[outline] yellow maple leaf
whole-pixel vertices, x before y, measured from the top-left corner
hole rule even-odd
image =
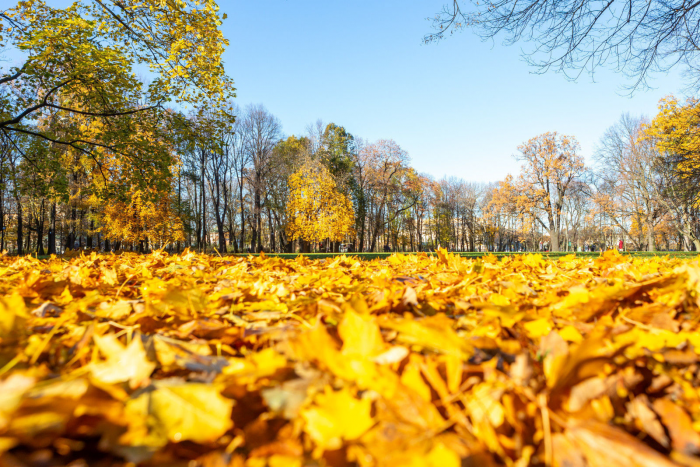
[[[127,403],[126,410],[127,415],[144,421],[150,431],[161,435],[173,442],[189,440],[202,443],[213,442],[226,433],[233,425],[230,413],[235,402],[223,397],[215,386],[201,383],[187,383],[179,381],[162,380],[155,383],[153,390],[147,391]]]
[[[338,331],[343,341],[342,353],[348,355],[354,355],[360,357],[371,357],[382,353],[386,347],[382,338],[379,327],[371,316],[362,316],[352,311],[347,311],[344,318],[338,327]]]
[[[437,443],[424,457],[416,456],[411,457],[408,467],[459,467],[461,464],[460,456],[441,443]]]
[[[552,327],[551,321],[544,318],[534,320],[523,324],[528,336],[532,339],[537,339],[542,337],[546,335],[551,331]]]
[[[2,338],[11,337],[14,331],[19,325],[20,321],[26,317],[26,308],[24,300],[21,296],[15,293],[15,294],[7,296],[0,296],[0,339]]]
[[[372,402],[368,398],[358,399],[353,396],[348,389],[333,391],[330,387],[326,387],[325,392],[318,395],[313,406],[300,413],[305,422],[305,430],[318,446],[327,449],[336,449],[341,446],[343,440],[353,440],[359,438],[375,423],[370,414]]]
[[[148,360],[141,339],[135,336],[128,346],[124,347],[113,334],[102,336],[94,336],[95,342],[100,351],[106,358],[105,362],[92,363],[90,368],[92,377],[103,383],[110,384],[119,383],[128,381],[131,388],[136,388],[147,382],[156,365]]]

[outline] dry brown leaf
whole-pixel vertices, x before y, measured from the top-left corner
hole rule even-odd
[[[653,409],[659,416],[662,422],[670,434],[672,446],[676,450],[686,454],[696,454],[700,453],[700,436],[693,427],[691,418],[683,408],[671,401],[665,398],[661,398],[654,401],[652,405]]]

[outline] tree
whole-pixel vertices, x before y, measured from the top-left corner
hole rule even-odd
[[[234,88],[224,72],[221,55],[227,42],[219,28],[221,24],[215,0],[91,0],[78,1],[63,9],[50,7],[40,0],[20,1],[15,7],[0,12],[0,51],[13,47],[22,52],[25,62],[0,73],[0,138],[7,139],[23,157],[32,157],[20,146],[19,135],[38,138],[78,152],[94,161],[99,171],[105,171],[107,157],[119,159],[141,174],[142,188],[167,180],[170,174],[163,172],[163,154],[151,138],[140,137],[146,131],[164,127],[163,121],[174,114],[166,112],[165,104],[171,100],[179,104],[193,104],[205,100],[221,104],[233,94]],[[136,76],[136,67],[149,67],[151,83],[146,87]]]
[[[538,214],[536,220],[550,233],[551,251],[559,251],[559,244],[562,222],[562,211],[569,188],[585,170],[583,159],[578,153],[579,145],[575,138],[553,132],[549,132],[531,139],[519,147],[520,154],[517,158],[524,163],[517,183],[522,194],[519,199],[525,206]],[[546,217],[543,221],[541,216]]]
[[[173,207],[173,200],[167,197],[152,201],[153,196],[148,196],[139,189],[132,190],[128,199],[107,204],[101,217],[103,224],[102,230],[106,238],[113,240],[138,243],[140,252],[145,252],[145,245],[150,241],[159,246],[184,239],[182,224],[176,211]]]
[[[268,181],[268,194],[267,198],[268,220],[270,227],[270,242],[271,246],[275,244],[275,230],[279,234],[280,250],[289,253],[293,252],[293,240],[288,234],[286,227],[290,221],[288,217],[287,203],[290,198],[290,190],[289,181],[291,176],[306,162],[312,159],[310,151],[310,140],[306,137],[298,137],[291,135],[286,139],[279,142],[274,151],[275,165],[276,169]]]
[[[662,205],[658,191],[658,178],[655,168],[656,159],[658,155],[651,141],[642,137],[643,121],[624,114],[618,123],[607,130],[601,140],[596,156],[599,167],[598,178],[604,187],[598,194],[600,198],[610,198],[607,202],[599,200],[600,205],[606,208],[606,212],[620,229],[630,238],[638,238],[635,246],[641,249],[644,245],[648,251],[655,251],[655,239],[654,230],[662,215]],[[634,225],[637,235],[632,235],[631,230]]]
[[[246,174],[246,178],[250,185],[253,193],[252,231],[251,248],[253,252],[259,250],[262,244],[262,210],[268,176],[272,173],[275,168],[273,153],[276,146],[281,139],[281,122],[261,105],[254,105],[248,107],[244,116],[241,121],[241,128],[245,141],[245,149],[248,154],[251,165]]]
[[[234,245],[234,251],[238,252],[239,250],[244,248],[245,238],[245,211],[244,196],[245,174],[250,161],[250,156],[246,147],[246,136],[243,131],[243,126],[241,123],[241,112],[237,105],[232,105],[232,114],[236,116],[230,128],[230,134],[226,138],[226,149],[229,155],[231,165],[230,167],[233,172],[232,182],[234,180],[236,186],[231,189],[231,195],[235,190],[238,200],[238,208],[240,211],[240,236],[237,242],[234,239],[234,203],[232,199],[230,205],[230,209],[229,222],[230,220],[231,241]]]
[[[352,169],[353,161],[353,155],[355,151],[354,137],[343,127],[330,122],[325,128],[322,138],[323,146],[320,150],[320,158],[329,170],[332,176],[337,180],[344,180],[349,176]]]
[[[652,122],[646,125],[644,130],[647,137],[655,144],[658,151],[666,157],[671,164],[675,166],[675,175],[678,181],[684,181],[696,184],[700,183],[700,100],[690,97],[683,105],[675,97],[671,96],[661,100],[659,104],[659,112]]]
[[[380,140],[364,146],[360,155],[358,163],[366,173],[367,181],[367,187],[365,195],[367,199],[369,216],[368,223],[371,229],[371,238],[369,251],[375,251],[378,237],[384,227],[396,216],[412,206],[405,206],[387,214],[388,207],[393,198],[400,196],[400,192],[404,187],[402,183],[402,177],[407,173],[409,156],[394,140]]]
[[[507,45],[522,41],[534,44],[524,54],[527,61],[543,72],[553,68],[575,78],[586,70],[592,73],[596,67],[608,65],[633,79],[632,87],[646,86],[650,73],[667,71],[676,64],[683,62],[692,76],[698,76],[700,33],[700,3],[681,0],[662,1],[654,0],[627,1],[619,0],[528,0],[524,1],[508,0],[473,1],[467,10],[461,0],[454,0],[434,17],[434,32],[425,36],[426,41],[437,41],[457,30],[471,28],[484,39],[492,39],[501,35]],[[700,78],[696,78],[694,86],[700,85]]]
[[[287,204],[287,214],[289,221],[287,228],[288,235],[293,239],[298,239],[308,242],[316,242],[328,239],[332,241],[342,241],[351,230],[354,221],[352,205],[349,198],[345,195],[338,191],[336,183],[326,167],[309,160],[305,165],[289,177],[289,198]]]
[[[508,244],[515,240],[515,230],[514,228],[509,232],[502,231],[501,224],[509,222],[512,228],[517,224],[530,226],[537,214],[532,208],[530,201],[527,197],[527,192],[513,179],[512,175],[507,175],[505,179],[494,186],[490,193],[490,198],[484,215],[495,226],[494,232],[501,233],[500,237],[511,235]],[[517,232],[523,235],[524,232]]]
[[[654,168],[658,177],[656,195],[658,199],[671,214],[671,222],[683,238],[684,248],[700,250],[700,187],[700,140],[700,131],[697,127],[700,123],[700,102],[695,99],[688,99],[685,104],[681,104],[673,97],[660,100],[659,113],[649,124],[644,126],[640,139],[653,145],[658,153],[654,161]]]

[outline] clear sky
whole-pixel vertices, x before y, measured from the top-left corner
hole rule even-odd
[[[496,181],[519,169],[513,157],[519,144],[545,131],[555,131],[576,136],[582,146],[582,154],[589,160],[602,133],[625,112],[654,116],[659,98],[672,93],[682,96],[683,84],[679,70],[669,75],[656,75],[651,89],[628,97],[623,86],[628,83],[622,75],[601,69],[592,80],[589,74],[572,83],[558,73],[536,74],[520,57],[520,44],[510,47],[482,41],[468,30],[437,44],[422,45],[421,39],[430,29],[428,18],[438,12],[447,0],[398,1],[394,0],[313,1],[309,0],[221,0],[221,10],[229,15],[222,28],[231,44],[225,55],[226,69],[236,82],[238,106],[261,102],[281,120],[285,134],[303,134],[307,125],[319,119],[341,125],[353,134],[369,140],[393,139],[409,152],[414,168],[437,177],[456,176],[472,181]]]

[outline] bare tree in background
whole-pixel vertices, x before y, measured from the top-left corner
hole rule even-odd
[[[631,90],[648,86],[648,79],[653,72],[665,72],[681,62],[685,66],[695,88],[700,87],[700,54],[700,19],[699,2],[679,0],[492,0],[467,2],[453,0],[433,18],[434,32],[425,36],[425,42],[437,41],[458,30],[471,28],[483,39],[494,39],[499,35],[507,46],[519,42],[529,42],[533,45],[524,51],[524,58],[542,72],[552,69],[564,72],[569,78],[576,79],[583,71],[593,73],[597,66],[607,66],[623,73],[632,79]]]
[[[308,139],[310,143],[309,150],[311,154],[315,154],[319,152],[323,145],[324,141],[323,135],[326,125],[321,119],[317,119],[316,122],[307,125],[306,130]]]
[[[226,150],[228,151],[230,162],[230,169],[233,173],[231,177],[231,185],[230,194],[238,198],[238,206],[240,210],[240,235],[238,243],[234,239],[235,221],[234,217],[235,213],[233,198],[229,204],[229,222],[230,240],[236,252],[244,248],[245,234],[245,216],[244,201],[245,171],[249,164],[250,160],[249,154],[246,150],[246,139],[241,121],[243,117],[241,110],[238,106],[232,105],[232,112],[237,117],[230,128],[230,134],[226,136]]]
[[[241,128],[245,143],[245,149],[250,160],[250,168],[245,172],[246,178],[250,185],[253,197],[251,252],[255,252],[261,247],[262,215],[262,209],[268,176],[274,168],[273,150],[282,137],[281,124],[277,118],[266,110],[263,105],[252,105],[247,108],[245,114],[241,120]]]
[[[226,252],[226,240],[225,233],[226,217],[230,210],[229,203],[231,199],[229,192],[231,185],[231,172],[232,158],[230,141],[234,134],[233,132],[223,130],[212,136],[216,142],[210,157],[206,168],[208,177],[207,178],[209,188],[212,198],[212,206],[217,228],[219,249],[220,252]]]
[[[619,122],[607,130],[601,140],[595,156],[599,169],[597,177],[608,188],[600,192],[599,196],[609,198],[608,202],[604,203],[607,213],[620,229],[631,238],[636,237],[631,233],[632,227],[638,227],[639,233],[645,235],[638,235],[637,248],[645,246],[648,251],[655,251],[654,228],[661,218],[662,208],[662,201],[656,188],[659,180],[655,166],[655,162],[658,156],[653,146],[653,142],[640,138],[644,120],[626,114],[622,116]]]

